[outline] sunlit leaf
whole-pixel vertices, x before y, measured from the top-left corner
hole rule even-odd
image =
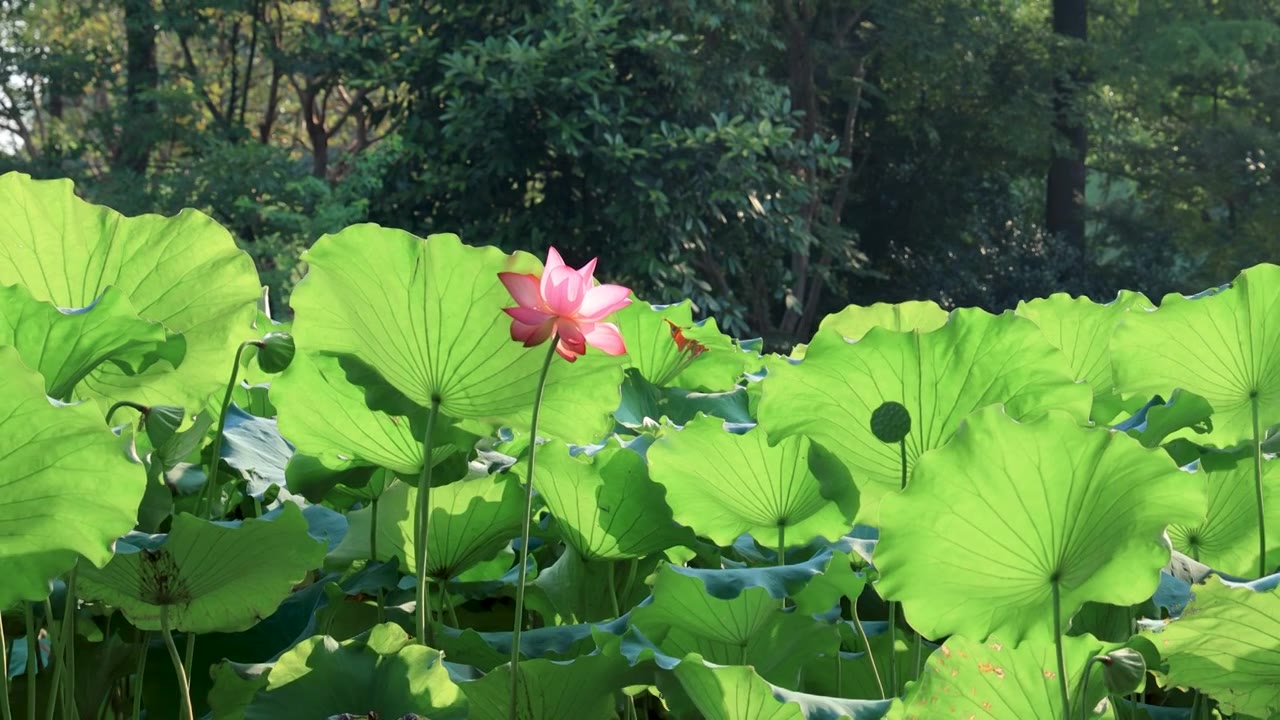
[[[1130,312],[1115,332],[1111,347],[1117,390],[1128,395],[1167,396],[1177,387],[1203,397],[1214,409],[1212,429],[1201,435],[1186,429],[1176,436],[1215,447],[1230,447],[1253,438],[1255,423],[1260,430],[1280,421],[1280,266],[1264,264],[1243,271],[1229,287],[1218,292],[1190,298],[1175,294],[1167,295],[1155,312]]]
[[[905,438],[908,468],[924,453],[945,444],[970,411],[1002,403],[1013,418],[1032,419],[1051,409],[1062,410],[1083,421],[1088,415],[1093,393],[1087,385],[1079,384],[1065,358],[1030,321],[1007,313],[996,317],[976,308],[954,311],[946,324],[931,332],[896,332],[877,327],[852,344],[833,332],[818,332],[801,363],[770,357],[758,413],[760,425],[773,441],[797,435],[807,436],[833,453],[848,469],[861,494],[858,521],[875,525],[881,496],[901,487],[900,447],[877,440],[869,426],[871,414],[887,400],[902,403],[911,414],[912,432]],[[832,497],[834,486],[823,490]]]
[[[80,556],[100,567],[110,560],[115,539],[132,528],[147,483],[143,466],[127,461],[123,442],[104,425],[99,410],[91,405],[62,405],[46,398],[44,378],[27,368],[13,348],[0,346],[0,376],[5,380],[0,402],[0,512],[0,609],[20,600],[38,601],[48,596],[48,580],[72,567]]]
[[[905,492],[885,498],[875,562],[882,575],[877,587],[886,598],[901,601],[912,626],[929,639],[956,633],[971,638],[997,634],[1010,643],[1051,641],[1056,622],[1064,629],[1071,615],[1087,600],[1128,606],[1150,598],[1171,550],[1161,536],[1167,524],[1194,521],[1203,513],[1205,498],[1200,478],[1179,470],[1163,451],[1145,448],[1124,434],[1078,426],[1074,418],[1057,412],[1020,424],[994,406],[970,416],[950,444],[921,458]],[[1060,617],[1054,618],[1053,587],[1060,591]]]

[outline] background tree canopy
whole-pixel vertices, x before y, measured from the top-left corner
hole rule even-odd
[[[600,254],[605,271],[654,302],[688,297],[738,335],[760,334],[778,348],[807,339],[818,317],[847,303],[920,298],[998,309],[1060,289],[1106,299],[1123,286],[1156,295],[1219,284],[1274,251],[1280,236],[1280,184],[1273,168],[1280,155],[1280,1],[1092,0],[1034,0],[500,0],[404,3],[374,0],[0,0],[0,169],[75,179],[80,193],[129,213],[204,209],[234,233],[283,301],[299,274],[298,253],[321,235],[362,220],[539,252],[554,242],[572,263]]]

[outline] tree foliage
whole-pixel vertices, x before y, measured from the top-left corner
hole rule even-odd
[[[1087,41],[1054,33],[1053,2],[921,0],[696,0],[413,3],[357,0],[2,0],[0,9],[0,168],[74,179],[83,193],[129,213],[196,207],[216,216],[254,256],[280,302],[300,273],[298,255],[321,235],[364,220],[426,233],[458,232],[466,242],[537,251],[554,241],[574,261],[605,255],[615,277],[653,300],[692,299],[697,313],[716,314],[728,330],[784,347],[808,338],[822,315],[848,304],[917,297],[996,310],[1057,289],[1105,298],[1137,284],[1156,294],[1217,283],[1264,257],[1280,226],[1275,175],[1279,3],[1275,0],[1216,3],[1110,0],[1089,3]],[[1063,152],[1063,126],[1087,133],[1084,242],[1066,242],[1046,229],[1046,183],[1052,160]]]

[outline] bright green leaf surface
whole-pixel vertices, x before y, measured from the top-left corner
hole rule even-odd
[[[758,368],[760,361],[758,354],[743,351],[732,338],[719,332],[714,318],[710,318],[701,326],[694,326],[691,303],[687,301],[659,309],[645,302],[634,300],[632,304],[617,313],[617,323],[626,343],[629,361],[647,380],[655,383],[675,370],[681,358],[669,321],[683,329],[683,336],[708,348],[669,382],[668,386],[707,392],[717,392],[732,389],[744,372]]]
[[[438,579],[450,579],[477,564],[493,557],[519,533],[523,514],[523,493],[512,475],[498,475],[460,481],[432,488],[428,575]],[[413,519],[418,489],[398,481],[387,488],[378,502],[378,560],[398,557],[402,568],[417,568],[413,547]],[[369,528],[371,509],[363,509],[349,513],[350,528],[342,543],[330,556],[329,562],[349,563],[369,556]]]
[[[273,520],[247,520],[240,524],[208,522],[185,513],[176,516],[168,536],[129,536],[119,543],[117,556],[102,569],[82,568],[80,578],[82,595],[118,607],[133,625],[145,630],[160,630],[160,606],[169,605],[169,622],[175,630],[198,633],[243,631],[272,613],[308,571],[321,565],[325,548],[308,534],[308,523],[296,506],[286,503],[281,514]]]
[[[941,717],[975,718],[985,720],[1002,720],[1062,717],[1062,704],[1055,647],[1053,643],[1027,643],[1014,647],[992,637],[981,643],[962,637],[952,637],[931,655],[921,681],[910,688],[903,701],[895,703],[887,717],[896,720],[923,720]],[[1075,717],[1102,717],[1094,713],[1080,714],[1080,687],[1088,659],[1107,650],[1109,646],[1089,636],[1064,638],[1064,658]],[[1096,706],[1106,693],[1101,670],[1095,662],[1090,668],[1089,695],[1086,704],[1090,709]]]
[[[1148,309],[1153,306],[1142,293],[1123,291],[1113,301],[1103,304],[1096,303],[1085,297],[1074,298],[1065,293],[1056,293],[1048,297],[1020,302],[1014,312],[1035,322],[1052,345],[1064,353],[1077,379],[1088,383],[1094,392],[1093,418],[1101,422],[1108,423],[1124,410],[1121,399],[1115,395],[1109,343],[1116,326],[1131,308]],[[1148,398],[1140,398],[1139,405]]]
[[[519,697],[516,715],[520,720],[548,720],[552,718],[580,718],[584,720],[613,717],[614,707],[613,694],[627,684],[628,668],[622,659],[596,654],[561,663],[540,659],[521,661],[518,666],[521,676]],[[471,705],[470,720],[507,720],[509,708],[510,665],[497,668],[480,680],[463,683],[461,687]]]
[[[1169,535],[1176,549],[1222,573],[1243,577],[1255,577],[1259,567],[1259,555],[1256,488],[1252,453],[1209,452],[1201,458],[1201,477],[1205,485],[1208,499],[1207,512],[1197,523],[1172,525],[1169,529]],[[1271,460],[1264,463],[1263,480],[1263,506],[1266,513],[1268,567],[1275,567],[1280,553],[1280,491],[1280,461]]]
[[[1163,451],[1144,448],[1127,435],[1081,427],[1071,417],[1055,412],[1032,422],[1018,423],[994,406],[971,416],[948,445],[922,458],[905,492],[885,498],[875,561],[883,576],[877,587],[886,598],[902,601],[910,624],[929,639],[954,634],[980,638],[994,633],[1013,643],[1052,640],[1054,627],[1052,592],[1055,579],[1061,588],[1061,627],[1085,601],[1130,605],[1146,600],[1156,588],[1160,568],[1169,562],[1169,550],[1160,537],[1167,524],[1194,521],[1204,513],[1205,497],[1199,478],[1179,470]]]
[[[102,295],[86,308],[65,309],[34,299],[23,286],[0,287],[0,345],[14,346],[28,366],[37,369],[44,378],[47,395],[68,400],[77,384],[93,370],[106,361],[129,352],[157,346],[167,340],[163,326],[139,318],[123,293],[114,287],[106,288]]]
[[[870,330],[877,327],[889,330],[903,332],[917,330],[926,333],[941,327],[947,322],[948,312],[932,301],[908,301],[900,303],[878,303],[868,306],[851,305],[824,318],[819,325],[819,332],[830,331],[852,341],[860,340]]]
[[[644,460],[637,452],[619,446],[616,440],[590,458],[581,455],[573,457],[562,443],[550,442],[539,447],[535,489],[558,523],[565,540],[584,558],[591,560],[612,560],[637,558],[694,540],[687,530],[676,525],[664,496],[664,488],[650,480]],[[523,480],[527,472],[525,463],[517,463],[514,469]]]
[[[132,528],[147,484],[144,469],[127,461],[122,441],[106,428],[96,407],[91,405],[58,406],[46,397],[43,378],[26,367],[13,347],[0,347],[0,377],[5,380],[0,396],[0,572],[0,607],[7,607],[17,600],[40,600],[48,595],[48,580],[71,567],[80,555],[99,567],[111,560],[114,540]]]
[[[658,571],[653,587],[653,602],[632,611],[631,623],[669,655],[681,658],[693,651],[718,664],[751,665],[769,681],[791,687],[798,681],[800,668],[815,653],[835,653],[839,638],[834,628],[802,614],[782,611],[782,601],[774,597],[763,587],[747,587],[734,597],[722,598],[711,595],[700,578],[680,573],[667,566]]]
[[[95,397],[104,408],[117,399],[200,408],[211,394],[225,386],[237,343],[247,338],[261,287],[251,258],[236,247],[229,233],[207,216],[190,209],[170,218],[156,215],[125,217],[103,206],[89,204],[75,197],[71,181],[35,181],[15,172],[0,177],[0,237],[0,286],[21,284],[37,299],[65,308],[88,308],[111,285],[123,293],[141,318],[183,335],[186,350],[176,371],[168,362],[156,362],[137,375],[109,363],[98,366],[77,389],[77,397]]]
[[[819,333],[799,365],[780,358],[770,358],[758,413],[761,426],[773,440],[799,435],[808,436],[835,454],[848,468],[861,493],[858,521],[875,526],[881,497],[901,486],[899,447],[878,441],[868,425],[872,412],[886,400],[905,404],[912,417],[912,430],[906,438],[908,467],[927,451],[945,444],[970,411],[1002,402],[1014,418],[1031,419],[1051,409],[1063,410],[1082,421],[1088,417],[1092,393],[1087,385],[1075,383],[1075,375],[1063,355],[1050,344],[1034,324],[1009,312],[997,317],[977,309],[955,310],[946,324],[930,333],[898,332],[873,327],[858,343],[848,343],[836,333]]]
[[[440,651],[414,644],[413,638],[397,625],[386,623],[375,627],[365,635],[340,643],[329,637],[322,636],[305,639],[284,654],[270,669],[267,687],[259,691],[241,716],[246,720],[274,720],[287,717],[323,718],[345,713],[362,714],[377,713],[379,717],[396,718],[412,713],[435,720],[462,720],[468,717],[467,703],[458,686],[451,681]]]
[[[1169,623],[1162,632],[1149,636],[1168,663],[1167,686],[1196,686],[1217,701],[1223,713],[1270,719],[1280,712],[1280,591],[1273,589],[1258,591],[1245,587],[1229,587],[1216,577],[1210,577],[1204,586],[1195,586],[1195,599],[1178,620]]]
[[[1167,295],[1156,312],[1131,312],[1114,334],[1111,346],[1117,389],[1127,395],[1166,396],[1177,387],[1202,396],[1214,408],[1213,429],[1204,435],[1185,431],[1177,435],[1213,447],[1230,447],[1253,438],[1255,400],[1260,430],[1280,421],[1280,265],[1261,264],[1241,273],[1226,290],[1194,299],[1175,294]]]
[[[673,671],[692,703],[706,720],[838,720],[844,718],[855,720],[876,720],[883,717],[883,703],[825,697],[790,691],[767,682],[750,667],[722,666],[710,663],[695,653],[687,656]]]
[[[363,390],[348,382],[336,358],[299,352],[285,371],[271,383],[270,396],[278,411],[278,421],[281,432],[301,452],[318,458],[328,466],[336,468],[355,462],[377,465],[400,473],[411,474],[421,470],[423,454],[422,436],[416,436],[409,418],[372,410],[365,404]],[[457,447],[433,447],[433,456],[438,464],[443,455],[456,451]]]
[[[651,446],[647,455],[653,479],[664,486],[676,521],[726,547],[744,533],[750,533],[764,546],[778,548],[780,527],[785,530],[785,543],[790,546],[803,545],[817,536],[834,540],[850,531],[853,516],[841,509],[854,507],[854,501],[836,503],[824,497],[818,479],[810,468],[810,442],[802,437],[789,437],[770,448],[764,433],[757,428],[741,435],[725,431],[721,419],[705,415],[687,424],[682,431],[668,431]],[[855,493],[854,487],[841,488],[848,496]]]
[[[537,260],[522,252],[509,257],[496,249],[466,246],[454,235],[434,235],[425,240],[407,233],[365,224],[323,237],[304,256],[309,266],[308,275],[297,287],[291,301],[296,313],[294,328],[298,350],[353,356],[376,371],[380,377],[418,406],[427,407],[438,397],[443,414],[459,419],[482,420],[527,430],[537,381],[547,346],[528,349],[509,338],[510,318],[501,310],[515,304],[499,280],[498,272],[541,273]],[[572,364],[556,358],[552,365],[542,406],[540,433],[573,442],[594,441],[610,428],[610,414],[618,406],[622,371],[621,361],[593,350]]]

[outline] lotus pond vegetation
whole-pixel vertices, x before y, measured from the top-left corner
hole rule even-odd
[[[358,224],[314,241],[286,314],[273,315],[253,263],[225,229],[200,212],[129,217],[76,198],[70,181],[41,181],[12,172],[0,182],[0,718],[583,720],[660,718],[730,720],[1276,718],[1280,708],[1280,265],[1258,265],[1199,295],[1148,298],[1136,290],[1102,302],[1056,293],[1000,314],[923,302],[848,307],[825,318],[811,340],[783,356],[720,331],[714,318],[697,321],[691,302],[656,307],[616,284],[594,259],[503,252],[476,239]]]

